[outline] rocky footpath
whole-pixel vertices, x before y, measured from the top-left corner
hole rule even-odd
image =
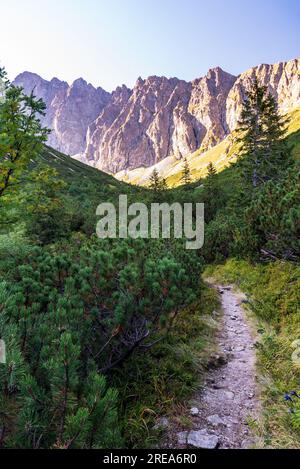
[[[255,366],[255,342],[243,308],[243,296],[234,292],[231,287],[218,287],[222,301],[223,317],[216,312],[212,313],[215,318],[222,322],[216,339],[218,343],[219,353],[214,359],[218,363],[217,367],[211,368],[207,375],[205,385],[192,399],[189,412],[192,423],[192,429],[168,430],[167,441],[167,446],[171,448],[198,448],[207,449],[226,448],[242,449],[260,446],[260,441],[251,434],[251,428],[253,424],[257,424],[260,411],[260,399]]]

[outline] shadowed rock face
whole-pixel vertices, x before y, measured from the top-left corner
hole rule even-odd
[[[207,150],[220,142],[235,128],[240,117],[245,91],[254,78],[266,85],[277,100],[280,110],[284,112],[300,106],[300,60],[296,59],[289,62],[272,65],[261,65],[249,70],[238,77],[232,76],[218,67],[209,71],[206,76],[189,83],[178,79],[153,76],[144,80],[139,77],[132,91],[123,85],[110,94],[100,88],[96,89],[81,79],[75,81],[71,86],[55,78],[49,82],[34,74],[25,72],[17,77],[15,83],[24,87],[27,94],[35,87],[35,95],[43,98],[47,105],[47,114],[42,122],[53,130],[48,144],[59,150],[72,155],[81,154],[78,158],[100,169],[114,173],[126,169],[132,169],[143,166],[148,167],[169,156],[180,159],[200,148]]]
[[[45,117],[41,119],[44,125],[48,127],[52,130],[48,140],[48,144],[58,150],[71,155],[78,153],[84,152],[86,145],[86,136],[89,124],[93,122],[108,102],[111,95],[100,88],[95,88],[82,79],[77,79],[70,87],[67,83],[54,78],[50,81],[46,81],[36,74],[25,72],[15,78],[14,84],[24,88],[25,93],[30,94],[32,90],[37,97],[43,99],[47,106],[47,112]]]

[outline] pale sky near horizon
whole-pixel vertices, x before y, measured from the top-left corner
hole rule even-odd
[[[79,76],[96,86],[100,86],[109,91],[122,84],[132,87],[139,76],[159,75],[172,76],[187,80],[205,75],[208,69],[217,66],[233,74],[238,74],[253,66],[263,63],[273,63],[300,57],[300,0],[99,0],[0,0],[0,64],[6,68],[11,79],[25,70],[37,73],[47,80],[55,76],[70,83]]]

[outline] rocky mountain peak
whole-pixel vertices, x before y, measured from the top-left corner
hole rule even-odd
[[[70,85],[54,77],[50,82],[33,73],[25,72],[16,78],[15,83],[24,87],[26,93],[30,93],[34,87],[36,96],[43,98],[47,106],[47,114],[43,123],[54,130],[49,139],[49,144],[62,151],[73,155],[82,153],[82,159],[99,168],[113,173],[125,169],[150,166],[169,156],[179,159],[201,148],[204,151],[219,143],[235,128],[239,119],[246,90],[256,77],[261,84],[265,84],[277,100],[279,108],[283,113],[300,106],[300,59],[295,59],[288,62],[282,62],[274,65],[262,64],[247,71],[236,77],[218,67],[210,69],[205,76],[189,82],[175,78],[152,75],[145,79],[139,77],[132,90],[122,84],[111,95],[101,88],[95,88],[81,77]]]
[[[98,116],[101,111],[106,105],[110,98],[110,94],[100,88],[96,89],[81,78],[74,81],[70,87],[67,83],[56,78],[54,78],[50,81],[45,80],[35,73],[25,72],[16,77],[14,84],[23,87],[26,94],[30,94],[33,89],[36,96],[43,99],[47,107],[47,111],[46,115],[42,120],[42,124],[53,130],[48,139],[49,145],[65,153],[73,155],[84,152],[86,145],[86,136],[88,127]]]
[[[208,81],[213,80],[219,83],[222,83],[222,81],[225,81],[229,79],[230,78],[237,78],[225,71],[220,67],[215,67],[210,69],[209,69],[207,73],[204,78],[206,78]]]
[[[114,90],[111,96],[111,102],[115,102],[121,100],[123,101],[121,102],[125,102],[128,100],[132,93],[132,90],[127,87],[126,85],[122,85],[122,86],[117,87],[115,91]]]
[[[74,87],[78,87],[80,88],[88,86],[87,81],[80,77],[80,78],[75,79],[72,84],[71,86]],[[91,85],[89,85],[89,86],[93,86]]]
[[[140,88],[144,85],[145,81],[146,80],[144,80],[140,77],[139,76],[135,84],[134,88]]]
[[[38,75],[38,74],[27,71],[25,71],[19,74],[18,74],[14,81],[15,83],[20,82],[34,82],[32,81],[39,82],[47,82],[43,78]],[[53,80],[55,80],[54,77]]]
[[[174,78],[169,79],[165,77],[151,76],[146,79],[138,79],[131,94],[122,92],[126,102],[115,99],[115,95],[94,124],[90,126],[88,134],[87,157],[90,161],[93,157],[97,166],[114,173],[121,168],[134,168],[138,166],[147,166],[160,160],[169,154],[181,157],[182,153],[198,147],[200,129],[193,125],[193,117],[189,115],[187,108],[191,90],[191,84]],[[179,126],[186,129],[187,134],[183,142],[178,131]]]

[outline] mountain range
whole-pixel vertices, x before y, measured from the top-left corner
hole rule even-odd
[[[237,125],[240,115],[245,92],[250,82],[256,78],[262,84],[266,85],[275,98],[282,113],[294,112],[300,105],[300,59],[295,59],[288,62],[283,62],[272,65],[259,65],[235,77],[218,67],[210,70],[204,77],[189,82],[174,78],[152,76],[146,79],[139,78],[132,90],[123,85],[110,94],[101,88],[96,88],[81,78],[70,84],[55,78],[48,82],[35,73],[25,72],[16,77],[14,84],[23,87],[27,94],[34,90],[34,94],[45,101],[48,110],[42,122],[51,129],[48,144],[54,148],[99,169],[113,174],[118,173],[121,178],[126,179],[132,170],[152,167],[157,164],[169,168],[185,156],[196,155],[198,159],[210,152],[218,145],[223,145]]]

